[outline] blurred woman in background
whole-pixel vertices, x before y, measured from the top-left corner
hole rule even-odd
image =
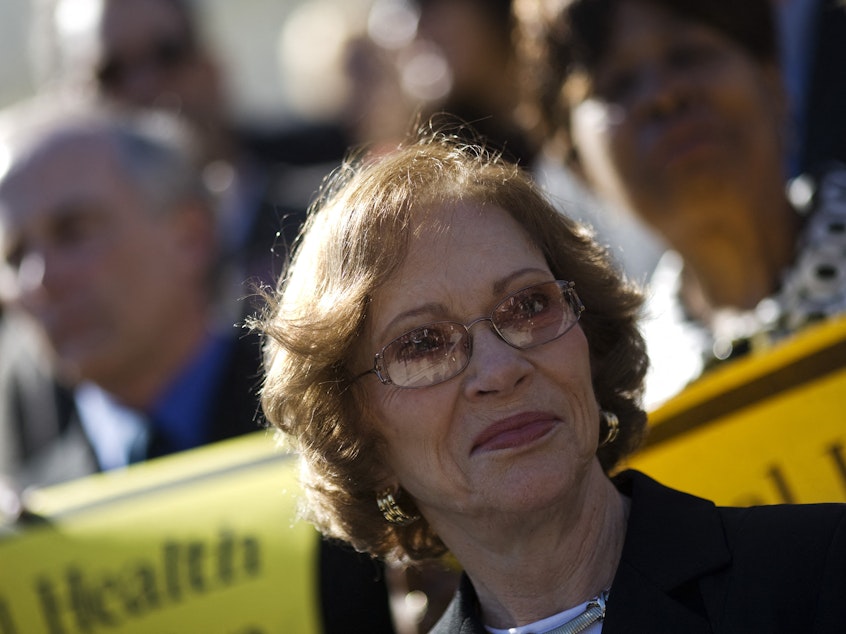
[[[846,253],[843,228],[846,215],[846,173],[842,168],[824,165],[789,196],[785,186],[788,107],[783,89],[771,4],[768,0],[699,2],[688,0],[517,0],[516,9],[520,25],[520,50],[531,98],[544,131],[561,160],[601,195],[634,212],[673,249],[661,261],[652,281],[654,321],[647,322],[647,339],[655,370],[648,383],[647,402],[654,404],[673,394],[712,363],[765,346],[807,324],[846,309]]]

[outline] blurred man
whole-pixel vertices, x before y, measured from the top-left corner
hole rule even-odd
[[[0,324],[0,521],[7,506],[9,481],[16,488],[49,484],[183,450],[259,429],[257,392],[260,376],[260,350],[256,335],[247,335],[219,318],[217,243],[213,211],[185,137],[173,118],[147,112],[120,116],[98,110],[73,112],[58,108],[33,122],[13,120],[13,131],[0,142],[0,297],[9,309]],[[314,590],[319,609],[325,632],[393,633],[385,581],[377,562],[322,540],[315,563]]]
[[[0,425],[12,445],[6,447],[0,471],[24,484],[50,483],[193,447],[255,429],[258,346],[231,327],[217,324],[215,286],[217,251],[214,211],[201,183],[187,140],[173,121],[162,116],[117,117],[100,111],[71,113],[58,111],[20,124],[6,138],[2,149],[8,165],[0,175],[0,288],[7,307],[0,376],[5,376]],[[20,335],[32,328],[52,363],[35,371],[38,361],[31,348]]]
[[[319,185],[320,178],[340,161],[346,146],[341,132],[332,126],[287,125],[271,130],[234,121],[222,62],[203,31],[199,6],[190,0],[53,0],[47,22],[53,26],[53,65],[59,74],[55,83],[98,95],[109,103],[123,108],[165,110],[179,115],[193,127],[200,142],[206,182],[220,200],[219,230],[223,257],[231,265],[232,292],[238,297],[250,291],[244,280],[272,283],[283,267],[285,255],[302,222],[307,204]]]

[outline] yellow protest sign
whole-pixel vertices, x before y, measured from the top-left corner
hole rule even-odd
[[[35,492],[28,504],[44,521],[0,532],[0,634],[96,634],[103,632],[174,634],[188,632],[231,634],[319,633],[320,627],[315,564],[320,539],[312,527],[296,519],[297,496],[296,461],[263,432],[251,436]],[[846,501],[846,319],[816,326],[763,354],[736,361],[708,374],[651,415],[649,442],[629,463],[669,485],[727,504]]]
[[[650,433],[646,446],[630,461],[630,465],[671,486],[732,506],[764,503],[846,501],[846,319],[838,319],[809,329],[764,353],[734,361],[706,375],[650,415]]]
[[[174,634],[188,632],[231,634],[313,633],[320,632],[315,559],[319,541],[315,529],[295,518],[297,487],[294,457],[278,451],[267,434],[258,434],[107,474],[101,474],[41,491],[30,500],[33,510],[46,521],[0,535],[0,634],[65,634],[106,632]]]

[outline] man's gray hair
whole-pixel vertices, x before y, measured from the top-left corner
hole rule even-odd
[[[119,168],[147,201],[150,209],[165,212],[182,202],[191,201],[206,205],[213,211],[212,199],[203,182],[199,155],[193,135],[177,117],[163,112],[114,110],[88,101],[65,103],[61,101],[52,103],[32,102],[0,115],[0,183],[11,173],[24,166],[30,156],[49,145],[77,140],[102,140],[113,147]]]

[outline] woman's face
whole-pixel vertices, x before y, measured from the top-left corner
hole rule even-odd
[[[578,324],[558,339],[526,350],[514,349],[497,336],[487,320],[471,326],[472,352],[468,365],[460,374],[437,385],[417,388],[402,388],[382,383],[372,374],[362,378],[373,424],[386,441],[385,484],[403,486],[436,530],[462,516],[478,517],[488,512],[525,511],[544,506],[573,490],[594,460],[598,439],[598,407],[593,394],[588,344]],[[394,339],[412,329],[428,323],[445,320],[465,323],[488,315],[505,296],[528,286],[555,279],[542,255],[515,220],[502,209],[471,204],[434,210],[435,226],[428,220],[411,241],[408,257],[393,278],[374,293],[364,333],[353,358],[353,369],[360,371],[373,366],[374,354]]]
[[[695,216],[700,201],[727,192],[729,196],[763,179],[773,183],[782,183],[781,125],[783,120],[782,88],[777,67],[762,66],[741,47],[713,28],[678,17],[651,2],[622,0],[613,18],[607,53],[600,62],[585,95],[571,95],[571,135],[586,175],[599,189],[616,197],[664,234],[678,230],[678,225],[695,228],[697,222],[719,222],[720,218]]]

